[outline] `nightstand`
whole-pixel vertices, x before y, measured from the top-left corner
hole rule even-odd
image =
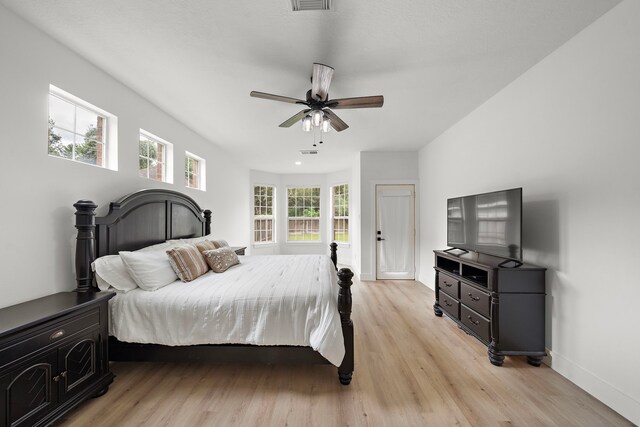
[[[48,425],[89,397],[96,397],[105,394],[114,377],[109,368],[108,359],[108,300],[116,294],[107,292],[62,292],[16,305],[0,309],[0,426],[11,425]]]

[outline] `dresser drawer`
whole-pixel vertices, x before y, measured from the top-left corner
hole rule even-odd
[[[463,282],[460,283],[460,302],[486,317],[490,317],[490,295],[478,289]]]
[[[463,305],[460,308],[460,316],[461,321],[466,327],[472,331],[477,335],[484,341],[488,343],[490,340],[490,321],[486,318],[480,315],[474,311]]]
[[[459,299],[459,281],[456,279],[443,273],[439,272],[438,277],[438,286],[440,290],[455,298],[455,299]]]
[[[81,331],[98,328],[100,323],[100,312],[98,308],[73,316],[61,321],[52,320],[49,325],[35,335],[17,340],[6,346],[2,346],[0,350],[0,367],[1,367],[37,350],[58,342]]]
[[[446,294],[441,293],[439,299],[439,304],[441,308],[445,311],[452,317],[459,320],[459,305],[460,307],[459,301]]]

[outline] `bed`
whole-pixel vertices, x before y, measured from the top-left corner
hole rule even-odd
[[[351,291],[353,273],[347,267],[336,272],[337,245],[332,242],[330,259],[325,256],[303,256],[241,257],[241,263],[222,274],[212,274],[194,280],[189,288],[195,291],[185,295],[181,293],[185,286],[171,285],[154,292],[135,290],[114,296],[110,305],[112,334],[109,338],[109,359],[136,361],[183,361],[296,363],[331,363],[337,366],[340,382],[345,385],[350,384],[354,367],[354,351]],[[85,199],[74,203],[77,229],[76,252],[77,292],[94,292],[98,290],[91,264],[97,258],[125,251],[133,251],[170,240],[189,239],[210,235],[212,212],[200,208],[189,196],[171,190],[153,189],[137,191],[111,203],[107,215],[95,217],[96,204]],[[207,315],[207,307],[238,297],[240,308],[234,308],[235,317]],[[311,301],[309,311],[320,320],[290,307],[299,307],[303,301]],[[164,315],[163,300],[177,307],[178,315]],[[216,326],[226,322],[234,323],[231,332],[220,333]],[[136,336],[139,324],[152,331],[150,336]],[[292,336],[281,336],[281,325],[292,325]],[[273,308],[256,308],[257,301],[271,303]],[[329,290],[336,293],[320,302],[317,294],[328,294]],[[237,290],[244,287],[251,293],[234,297]],[[252,333],[248,321],[253,321],[260,333]],[[270,311],[279,315],[263,316],[259,313]],[[127,323],[131,318],[143,320],[131,325]],[[192,341],[183,341],[184,336],[192,337]],[[334,342],[338,336],[341,341],[339,346]],[[317,276],[328,276],[322,282]],[[128,313],[129,317],[120,317],[121,313]]]

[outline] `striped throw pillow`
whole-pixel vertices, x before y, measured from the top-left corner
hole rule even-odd
[[[209,240],[206,240],[195,243],[195,245],[200,252],[203,253],[204,251],[218,249],[218,247],[214,241]]]
[[[171,265],[177,276],[184,282],[189,282],[202,275],[208,271],[208,265],[200,252],[196,246],[191,244],[189,245],[177,246],[166,251]]]

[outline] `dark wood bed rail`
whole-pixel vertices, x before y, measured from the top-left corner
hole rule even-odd
[[[176,191],[160,189],[150,189],[132,193],[110,204],[108,215],[96,218],[95,213],[97,206],[92,200],[81,200],[74,204],[77,230],[76,247],[76,268],[77,292],[93,292],[98,290],[91,267],[94,260],[98,257],[117,253],[122,250],[133,250],[172,239],[197,237],[211,234],[211,211],[201,209],[193,199]],[[211,345],[172,347],[149,344],[124,343],[110,337],[110,360],[155,360],[264,361],[273,362],[279,359],[288,362],[330,363],[310,348],[285,346]],[[353,274],[349,268],[341,268],[337,273],[339,289],[338,305],[345,345],[345,356],[338,370],[340,382],[345,385],[350,383],[354,368],[354,330],[351,318],[352,302],[351,290]],[[337,245],[334,241],[330,246],[330,257],[337,271]],[[281,356],[289,351],[291,355],[286,357]]]

